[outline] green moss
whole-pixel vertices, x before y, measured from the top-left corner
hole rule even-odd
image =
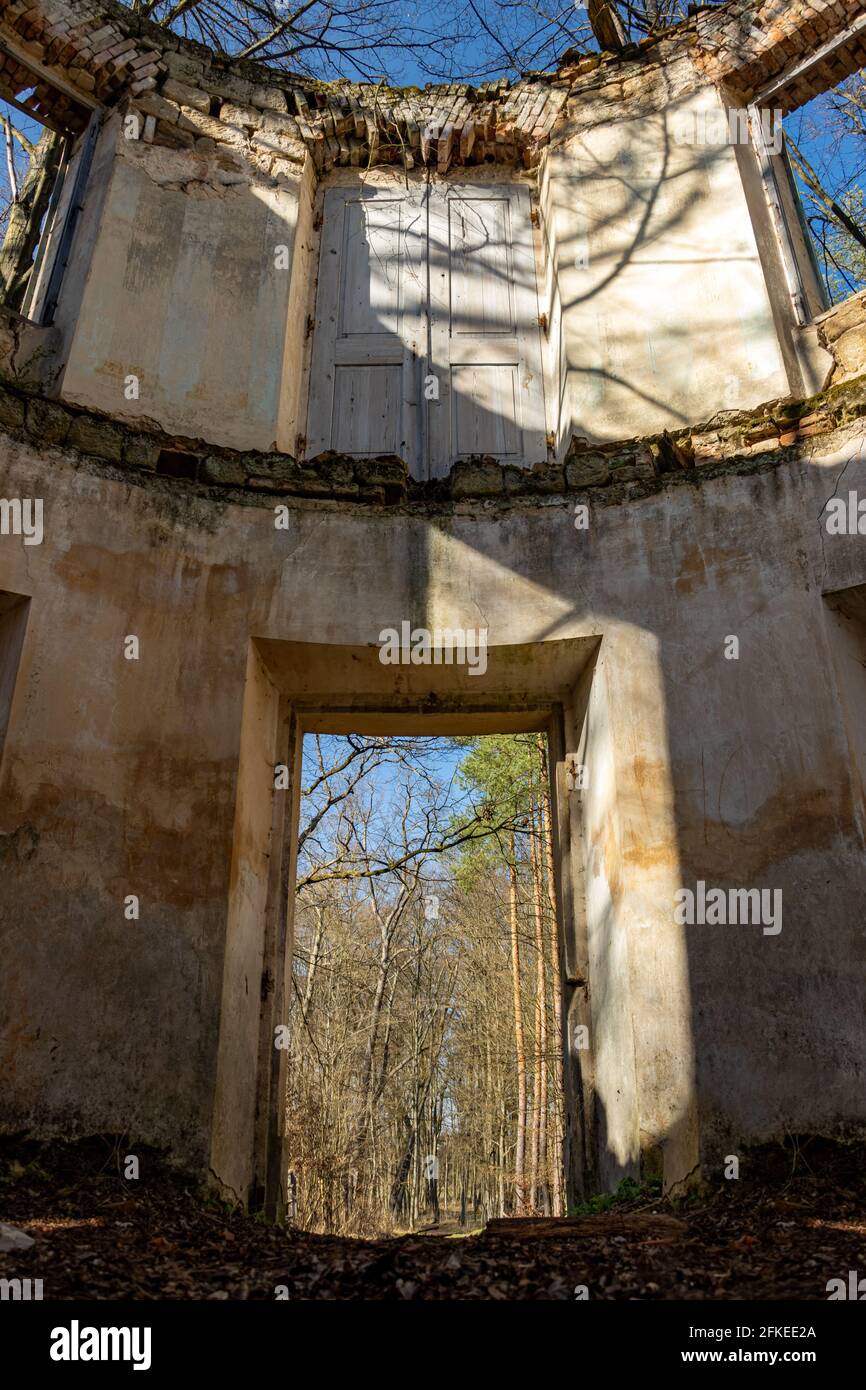
[[[652,1178],[639,1182],[631,1178],[624,1178],[614,1192],[598,1194],[568,1210],[568,1216],[595,1215],[606,1212],[620,1205],[640,1199],[645,1201],[656,1200],[662,1195],[662,1183],[660,1178]]]

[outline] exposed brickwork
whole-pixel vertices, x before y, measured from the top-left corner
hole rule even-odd
[[[123,93],[137,94],[153,87],[164,72],[160,52],[152,45],[135,37],[135,17],[116,9],[108,16],[104,5],[83,0],[0,0],[0,24],[25,61],[29,59],[101,104],[112,105]],[[87,109],[76,105],[68,96],[58,94],[49,84],[39,83],[23,104],[37,117],[67,123],[73,130],[81,128],[87,117]],[[0,74],[0,95],[17,97],[33,86],[33,74],[25,65],[7,57]]]
[[[136,98],[135,105],[155,120],[144,139],[190,149],[202,140],[246,147],[258,165],[270,158],[302,163],[308,153],[320,173],[336,166],[362,166],[400,163],[408,168],[423,164],[444,173],[454,165],[479,164],[490,161],[535,167],[564,105],[567,86],[536,80],[510,87],[505,81],[476,90],[463,85],[417,94],[396,93],[362,85],[337,89],[261,88],[243,78],[195,74],[169,57],[170,76],[158,89]]]
[[[34,90],[34,73],[10,54],[0,53],[0,97],[18,99],[24,93],[30,93],[21,103],[38,119],[74,132],[79,132],[87,121],[87,109],[67,95],[59,93],[44,82],[37,83]]]
[[[464,83],[424,90],[315,83],[253,63],[223,59],[140,18],[110,0],[0,0],[0,25],[17,51],[94,101],[109,107],[126,98],[143,101],[148,116],[147,139],[189,149],[201,140],[251,143],[262,161],[269,152],[299,162],[305,149],[320,172],[334,167],[390,163],[429,166],[444,174],[450,166],[497,162],[536,167],[570,95],[590,103],[621,81],[637,94],[646,75],[647,59],[667,62],[688,51],[702,75],[747,99],[862,14],[862,0],[737,0],[706,11],[620,57],[599,54],[567,61],[559,73],[528,78],[513,85],[504,80],[474,88]],[[824,62],[816,74],[799,80],[777,105],[794,105],[866,64],[866,35]],[[86,122],[87,108],[39,81],[24,103],[34,114],[78,130]],[[11,54],[0,61],[0,95],[17,97],[34,86],[33,72]]]
[[[82,0],[0,0],[0,23],[24,55],[108,107],[125,97],[143,102],[154,119],[149,138],[190,148],[197,139],[232,140],[223,128],[234,129],[263,149],[277,145],[290,157],[306,147],[318,168],[386,163],[425,164],[444,172],[453,164],[476,164],[491,160],[535,164],[565,103],[567,81],[530,79],[512,86],[505,80],[475,88],[462,83],[421,91],[401,91],[364,84],[316,84],[249,63],[221,60],[198,45],[182,41],[111,4]],[[47,115],[79,129],[87,115],[42,84],[25,103],[37,117]],[[16,96],[33,86],[33,73],[12,58],[0,74],[0,94]],[[212,106],[221,106],[221,121],[212,118]]]
[[[697,41],[696,62],[713,83],[724,83],[745,102],[755,97],[770,83],[792,69],[864,15],[863,0],[756,0],[731,0],[726,6],[700,12],[696,17]],[[793,109],[866,65],[866,28],[855,38],[772,100],[775,107]]]

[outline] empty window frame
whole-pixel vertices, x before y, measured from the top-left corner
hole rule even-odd
[[[5,305],[39,324],[52,323],[62,276],[80,210],[98,128],[98,113],[71,89],[64,90],[4,44],[0,44],[0,120],[4,150],[0,163],[0,298]]]
[[[760,91],[750,108],[752,137],[779,243],[781,257],[796,323],[805,325],[839,300],[861,288],[866,271],[866,248],[856,238],[866,225],[862,198],[866,185],[866,106],[858,119],[858,106],[843,94],[852,84],[866,94],[863,66],[866,50],[866,15],[860,17],[789,72]],[[834,179],[823,180],[812,165],[833,162],[831,144],[840,132],[814,123],[802,149],[794,138],[794,115],[826,93],[829,101],[836,92],[842,110],[850,106],[852,136],[859,145],[859,152],[849,144],[847,169],[840,162]],[[854,274],[839,273],[837,250],[842,246],[849,261],[852,250]],[[780,112],[785,116],[780,130],[771,113]],[[846,232],[843,224],[846,215],[855,233]],[[863,254],[862,276],[858,274],[860,250]],[[803,122],[797,122],[797,135],[802,132]]]

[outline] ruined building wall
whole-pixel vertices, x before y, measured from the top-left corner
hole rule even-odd
[[[505,158],[492,167],[503,181],[516,177],[512,161],[543,167],[544,219],[558,255],[557,292],[562,308],[562,376],[556,356],[556,317],[549,314],[543,339],[548,359],[547,396],[563,403],[550,424],[563,450],[572,434],[608,441],[701,420],[720,406],[742,409],[800,386],[783,363],[762,265],[733,146],[684,144],[682,134],[691,111],[724,110],[720,96],[698,74],[691,49],[684,45],[619,72],[598,68],[557,84],[537,81],[512,111],[505,99],[468,112],[484,131],[496,121],[494,140],[473,139],[461,167],[484,168],[487,157]],[[103,130],[100,196],[104,201],[77,319],[62,350],[59,389],[64,398],[111,413],[154,420],[166,429],[243,449],[295,450],[297,434],[305,434],[305,400],[293,400],[294,370],[280,370],[303,355],[306,318],[314,313],[319,234],[310,224],[316,162],[278,91],[235,80],[246,102],[231,97],[231,83],[169,54],[169,74],[127,108],[140,120],[141,139],[127,139],[119,117]],[[544,141],[499,143],[500,126],[520,132],[521,110],[542,106]],[[449,156],[436,161],[434,178],[459,168],[465,144],[454,136]],[[408,176],[399,163],[385,173],[377,163],[378,179],[399,188]],[[416,121],[448,123],[451,101],[444,101]],[[141,382],[138,400],[124,398],[124,382],[131,373]],[[350,149],[360,181],[370,149]],[[308,230],[296,237],[299,216]]]
[[[566,753],[584,757],[591,774],[586,794],[564,791],[564,750],[556,767],[572,840],[572,895],[586,950],[569,986],[590,1017],[598,1177],[608,1186],[646,1160],[675,1180],[741,1145],[788,1132],[863,1131],[864,857],[860,723],[866,692],[845,655],[860,648],[866,562],[860,533],[828,534],[823,511],[832,492],[866,491],[863,303],[856,299],[811,327],[822,389],[808,398],[778,324],[787,323],[739,156],[728,147],[699,154],[672,139],[676,111],[720,105],[739,71],[745,100],[780,55],[746,33],[739,59],[712,45],[741,6],[730,6],[713,30],[704,14],[636,59],[603,59],[519,89],[423,98],[456,114],[434,138],[393,95],[388,119],[327,91],[288,110],[288,84],[241,65],[235,70],[143,26],[125,79],[106,57],[90,96],[109,105],[55,323],[41,328],[6,313],[0,322],[0,496],[44,500],[43,543],[0,537],[0,733],[0,917],[3,981],[0,1124],[49,1132],[123,1131],[168,1147],[245,1199],[261,1182],[262,1079],[271,1006],[261,990],[286,881],[274,882],[288,811],[272,797],[272,765],[291,749],[292,710],[327,686],[360,716],[400,695],[375,653],[380,630],[392,625],[488,627],[492,690],[527,703],[546,661],[584,661],[555,688],[566,707]],[[465,459],[434,483],[411,479],[399,458],[296,458],[320,188],[376,156],[386,178],[403,179],[406,152],[435,178],[498,155],[503,178],[537,179],[545,359],[556,386],[553,456],[524,472],[492,458]],[[675,892],[697,883],[782,890],[782,931],[676,924]],[[0,25],[22,24],[23,5],[4,6]],[[140,920],[124,918],[126,895],[140,897]],[[278,271],[270,244],[288,247],[287,269]],[[138,140],[123,133],[127,114],[141,118]],[[138,660],[123,657],[128,635],[139,638]],[[274,527],[276,505],[288,507],[288,528]],[[449,692],[458,712],[472,692]]]
[[[573,433],[607,441],[699,421],[719,407],[743,408],[803,386],[773,273],[767,225],[753,225],[742,153],[730,144],[695,144],[682,139],[693,112],[725,111],[728,99],[701,72],[704,51],[690,32],[615,68],[590,60],[560,75],[470,101],[462,93],[420,101],[411,119],[391,97],[374,116],[385,128],[374,144],[356,99],[335,98],[319,135],[305,96],[218,69],[194,52],[154,54],[156,72],[122,107],[139,121],[140,139],[127,139],[119,117],[105,127],[87,201],[103,200],[80,305],[57,354],[58,388],[65,398],[112,413],[153,419],[166,429],[241,448],[295,450],[296,436],[305,432],[305,401],[293,399],[294,363],[303,352],[306,315],[313,312],[318,233],[308,224],[315,181],[337,166],[363,168],[393,161],[393,183],[400,186],[403,164],[425,165],[437,177],[492,161],[505,179],[514,165],[540,171],[545,233],[558,250],[557,291],[563,310],[563,367],[556,361],[555,316],[546,314],[547,394],[563,408],[549,412],[560,449]],[[122,392],[127,375],[138,376],[142,394],[132,402]]]
[[[636,1163],[639,1141],[663,1149],[697,1081],[709,1154],[716,1134],[729,1140],[864,1121],[856,1075],[862,1046],[862,921],[850,905],[863,900],[864,853],[821,593],[866,584],[858,538],[826,538],[817,519],[846,461],[846,487],[864,487],[860,430],[811,446],[736,464],[696,488],[675,478],[628,504],[598,496],[588,546],[574,529],[572,504],[555,498],[542,506],[464,500],[427,513],[295,500],[290,531],[275,531],[270,497],[251,507],[175,479],[132,473],[69,449],[8,440],[3,493],[45,498],[46,539],[41,547],[4,546],[3,589],[30,597],[29,619],[3,758],[4,1002],[17,1026],[5,1035],[4,1124],[130,1130],[200,1163],[209,1146],[244,690],[250,637],[367,647],[405,612],[420,626],[489,624],[491,649],[541,638],[601,637],[610,774],[590,750],[593,796],[608,798],[588,827],[594,838],[587,895],[596,972],[614,971],[598,994],[599,1079],[610,1177]],[[785,925],[777,938],[743,926],[733,934],[674,927],[670,910],[678,886],[695,882],[782,888]],[[233,1049],[233,1087],[249,1096],[248,1058],[258,1032],[258,978],[247,973],[233,1009],[245,1012],[248,1047]],[[639,1097],[628,1098],[615,1058],[633,1047]],[[240,1129],[228,1178],[248,1175]],[[143,904],[140,922],[124,921],[123,901],[133,891]],[[438,557],[421,581],[411,560],[434,547]],[[726,634],[741,637],[740,662],[724,661]],[[623,1013],[622,952],[628,959],[631,1013]],[[139,636],[141,660],[124,661],[123,638]],[[614,807],[622,843],[609,839]],[[272,764],[260,753],[260,779]]]
[[[204,437],[240,448],[288,448],[288,439],[278,439],[278,419],[284,394],[292,388],[280,369],[293,337],[303,342],[304,315],[289,314],[291,271],[300,203],[310,201],[309,179],[299,167],[277,184],[214,154],[197,154],[125,139],[118,119],[102,135],[115,146],[101,227],[61,383],[63,397],[116,414],[156,419],[165,429]],[[130,373],[139,379],[142,391],[136,404],[125,402],[124,383]],[[286,266],[278,268],[278,248],[284,248]],[[115,310],[120,302],[127,307],[122,317]]]
[[[682,137],[693,123],[726,116],[726,107],[714,89],[681,90],[693,75],[684,61],[660,71],[602,85],[591,104],[574,103],[574,117],[550,155],[551,202],[561,254],[559,286],[564,305],[567,407],[573,433],[593,439],[619,439],[701,420],[720,408],[742,409],[787,392],[791,385],[774,328],[772,306],[733,144],[687,144]],[[598,119],[611,103],[621,114],[618,120]]]

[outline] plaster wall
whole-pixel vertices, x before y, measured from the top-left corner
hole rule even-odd
[[[276,448],[282,394],[290,393],[284,408],[293,417],[290,355],[284,384],[283,360],[303,326],[295,316],[289,333],[289,309],[298,303],[298,289],[292,285],[292,267],[299,210],[305,183],[303,171],[275,179],[256,173],[228,148],[212,153],[175,150],[125,138],[117,122],[104,207],[59,391],[65,399],[119,416],[155,420],[167,430],[238,448]],[[126,388],[130,375],[138,378],[137,399]]]
[[[549,154],[550,205],[558,253],[566,361],[565,405],[573,433],[597,441],[636,436],[709,418],[720,409],[746,408],[790,390],[734,146],[683,143],[683,134],[695,118],[724,113],[720,97],[713,89],[703,88],[662,105],[624,107],[622,118],[595,125],[577,124]]]
[[[536,249],[548,429],[559,457],[574,433],[597,441],[634,437],[707,419],[720,408],[747,408],[801,385],[800,367],[790,341],[790,304],[783,302],[769,233],[749,184],[751,151],[681,142],[688,117],[722,112],[721,97],[708,86],[663,101],[655,90],[651,106],[622,101],[620,119],[582,117],[563,124],[534,180],[541,214]],[[61,396],[129,419],[148,418],[168,430],[241,449],[274,447],[303,454],[308,390],[306,320],[314,311],[319,242],[314,220],[316,179],[311,162],[280,161],[280,174],[271,177],[248,160],[239,131],[213,121],[223,143],[204,137],[190,151],[125,139],[118,116],[101,139],[73,273],[62,291],[59,315],[64,341]],[[397,170],[339,170],[329,182],[392,181],[411,177]],[[507,166],[488,165],[471,177],[505,181],[522,177]],[[128,377],[138,378],[138,398],[130,398]]]
[[[238,782],[243,731],[276,716],[249,673],[250,641],[373,648],[384,625],[488,627],[490,647],[602,639],[591,763],[600,776],[587,808],[586,893],[592,1006],[597,1008],[599,1094],[607,1115],[602,1168],[611,1179],[645,1151],[678,1145],[699,1111],[703,1151],[801,1129],[831,1131],[866,1124],[863,1086],[864,924],[851,907],[866,892],[866,873],[846,724],[864,713],[842,708],[822,595],[866,582],[859,538],[827,535],[818,519],[843,467],[847,486],[866,488],[861,441],[834,435],[821,456],[667,487],[640,500],[593,507],[589,531],[574,530],[572,505],[556,497],[521,507],[470,502],[422,510],[291,503],[289,531],[275,529],[271,498],[242,505],[173,478],[122,479],[109,466],[3,438],[0,492],[45,498],[45,541],[39,547],[5,536],[0,547],[0,588],[31,599],[0,775],[3,1127],[128,1131],[206,1165],[215,1123],[219,1018],[226,980],[251,1028],[260,981],[262,864],[238,842],[238,805],[265,794],[265,761],[251,782]],[[676,927],[672,895],[701,877],[710,885],[781,888],[784,929],[770,937],[757,925]],[[252,1043],[219,1060],[240,1107],[250,1078]],[[229,1139],[221,1149],[226,1173],[243,1165]],[[739,661],[723,657],[727,635],[740,636]],[[124,660],[123,640],[138,635],[140,659]],[[231,920],[244,920],[227,961],[225,944]],[[140,897],[140,920],[125,919],[124,898]]]

